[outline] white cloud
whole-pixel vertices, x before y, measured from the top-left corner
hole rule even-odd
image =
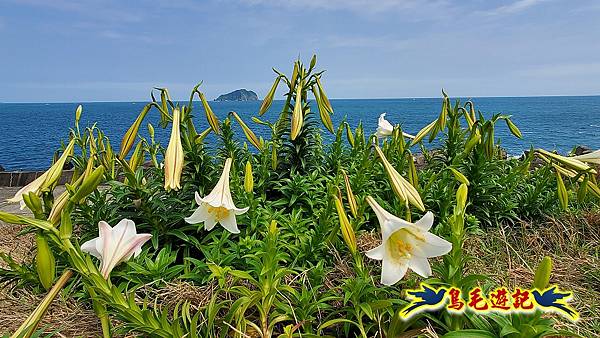
[[[518,0],[506,5],[500,6],[488,11],[486,11],[483,13],[491,16],[512,14],[520,12],[545,2],[549,0]]]

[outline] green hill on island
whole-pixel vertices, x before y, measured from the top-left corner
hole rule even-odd
[[[226,94],[220,95],[217,99],[216,97],[215,101],[257,101],[258,97],[256,93],[255,92],[244,89],[239,89]]]

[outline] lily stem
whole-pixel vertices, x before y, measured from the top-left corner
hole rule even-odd
[[[61,276],[42,301],[10,338],[29,338],[34,332],[42,318],[48,309],[53,300],[55,299],[59,292],[66,284],[68,280],[72,277],[73,273],[71,270],[65,270]]]

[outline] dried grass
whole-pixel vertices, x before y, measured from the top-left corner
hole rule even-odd
[[[587,212],[580,215],[567,215],[558,219],[549,218],[535,224],[524,221],[514,226],[488,230],[484,236],[469,236],[465,249],[469,255],[475,258],[469,265],[469,272],[489,274],[495,285],[502,285],[512,288],[516,286],[527,287],[532,283],[535,269],[543,256],[550,256],[554,262],[550,283],[574,292],[573,306],[580,312],[580,319],[576,324],[559,317],[559,326],[573,331],[585,337],[599,336],[600,326],[600,257],[599,253],[600,243],[600,214],[596,212]]]
[[[61,299],[59,296],[52,304],[40,323],[39,328],[43,328],[45,332],[57,332],[56,335],[60,337],[96,337],[101,336],[101,328],[99,320],[92,310],[84,306],[83,304],[72,299]],[[13,290],[5,286],[0,292],[0,333],[10,333],[15,331],[37,306],[42,300],[45,295],[40,295],[34,294],[26,288]]]

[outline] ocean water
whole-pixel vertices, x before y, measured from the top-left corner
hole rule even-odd
[[[585,145],[595,149],[600,148],[600,96],[567,96],[561,97],[490,97],[472,98],[476,108],[487,115],[502,113],[511,115],[523,134],[522,141],[512,137],[504,123],[498,124],[496,135],[510,154],[517,155],[533,146],[567,152],[575,145]],[[7,170],[46,169],[51,162],[53,152],[60,146],[60,141],[68,139],[69,128],[74,125],[74,111],[79,103],[0,103],[0,164]],[[376,131],[378,114],[387,112],[386,118],[394,124],[400,123],[406,133],[415,133],[438,116],[441,105],[441,98],[401,99],[347,99],[331,100],[334,108],[333,122],[335,126],[345,117],[353,128],[362,120],[368,134]],[[81,127],[95,123],[110,137],[113,146],[117,152],[122,136],[144,106],[145,102],[83,102],[83,113],[80,123]],[[211,107],[221,120],[231,111],[236,111],[259,136],[269,137],[269,128],[252,123],[250,118],[256,115],[261,102],[210,102]],[[145,119],[155,126],[157,139],[167,146],[169,131],[158,127],[159,113],[153,109]],[[198,131],[208,127],[200,102],[196,102],[194,108],[195,121]],[[270,111],[262,117],[274,122],[284,101],[275,101]],[[240,140],[245,140],[238,125]],[[214,136],[209,136],[208,142],[215,142]]]

